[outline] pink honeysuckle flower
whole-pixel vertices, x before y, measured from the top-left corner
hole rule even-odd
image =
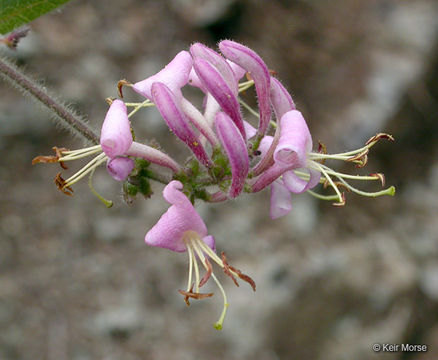
[[[157,107],[157,108],[169,127],[174,133],[179,138],[190,148],[200,162],[209,168],[212,164],[210,159],[199,139],[190,126],[189,121],[182,110],[176,97],[170,89],[164,83],[155,82],[152,86],[152,93],[153,101]]]
[[[246,137],[239,105],[236,94],[229,86],[227,82],[217,68],[207,61],[201,58],[195,58],[193,66],[200,80],[202,81],[203,85],[214,98],[221,107],[224,112],[229,115],[245,139]]]
[[[126,157],[117,157],[112,159],[108,159],[107,164],[107,170],[110,175],[117,181],[123,181],[127,179],[127,178],[134,168],[135,165],[133,159]]]
[[[114,100],[111,105],[107,113],[101,129],[100,144],[105,154],[110,158],[124,155],[131,145],[133,140],[127,113],[127,109],[123,101],[119,100]]]
[[[229,195],[232,198],[237,197],[243,189],[249,169],[249,159],[245,143],[239,130],[228,115],[223,112],[219,112],[216,116],[215,123],[216,131],[228,157],[230,162],[232,175],[232,180],[230,188]]]
[[[182,95],[181,90],[179,90],[189,82],[189,75],[192,68],[192,58],[189,52],[185,51],[180,51],[175,57],[166,67],[156,74],[145,79],[145,80],[138,82],[133,85],[133,89],[138,93],[152,101],[153,100],[152,91],[152,87],[153,83],[158,82],[165,84],[179,99]]]
[[[219,43],[219,48],[224,56],[244,69],[248,72],[254,81],[259,104],[260,120],[258,131],[258,134],[262,136],[266,133],[271,119],[271,112],[269,99],[270,77],[268,68],[259,55],[252,50],[245,46],[236,42],[228,40],[224,40]]]
[[[255,283],[246,275],[228,264],[224,253],[221,254],[221,258],[215,253],[215,241],[213,236],[208,235],[207,227],[186,195],[182,192],[183,186],[181,182],[174,180],[169,183],[163,190],[163,198],[172,205],[145,236],[145,242],[151,246],[155,246],[171,250],[177,252],[188,252],[189,258],[189,276],[186,290],[178,290],[184,297],[186,304],[190,306],[189,299],[201,299],[213,296],[213,293],[200,293],[199,289],[212,277],[222,293],[224,303],[223,310],[219,319],[214,325],[219,331],[222,327],[226,312],[229,305],[227,299],[224,289],[214,274],[210,260],[214,262],[223,269],[224,273],[232,278],[237,286],[236,276],[248,282],[255,292]],[[206,271],[205,275],[200,279],[198,261],[200,261]],[[194,283],[192,282],[193,268],[195,269],[195,279]]]

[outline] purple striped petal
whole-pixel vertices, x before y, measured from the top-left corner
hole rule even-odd
[[[116,157],[107,161],[107,170],[110,175],[117,181],[123,181],[127,178],[134,168],[135,164],[133,160],[127,157]]]
[[[164,84],[178,97],[182,96],[180,89],[188,83],[193,61],[189,52],[185,51],[180,51],[175,57],[166,67],[156,74],[145,79],[145,80],[138,82],[133,85],[133,90],[152,101],[152,90],[151,90],[153,83],[160,82]]]
[[[169,127],[174,133],[179,138],[189,147],[201,163],[208,167],[211,166],[211,162],[204,148],[190,126],[187,118],[181,109],[176,97],[168,87],[164,84],[157,82],[152,85],[152,94],[153,100],[159,111]]]
[[[276,115],[277,120],[280,120],[283,115],[287,112],[291,110],[295,110],[296,108],[291,96],[285,88],[280,81],[273,77],[271,77],[270,88],[270,100]]]
[[[312,141],[310,133],[305,120],[300,112],[295,109],[284,114],[281,119],[281,130],[279,142],[274,152],[274,160],[281,165],[293,168],[302,168],[307,166],[307,154],[312,150]]]
[[[127,113],[127,109],[123,101],[119,100],[114,100],[111,105],[107,113],[101,129],[100,144],[105,154],[110,158],[123,155],[129,148],[133,141],[130,126],[130,122]]]
[[[226,152],[230,162],[232,175],[232,180],[229,195],[232,199],[236,197],[242,192],[249,169],[249,159],[245,143],[238,128],[234,124],[230,117],[226,114],[222,112],[219,112],[216,117],[215,121],[215,125],[218,136]]]
[[[225,59],[218,53],[206,46],[200,43],[194,43],[190,48],[190,52],[195,60],[198,59],[203,59],[207,61],[216,68],[232,91],[236,97],[238,93],[238,81],[236,81],[236,77],[234,72],[230,66]]]
[[[218,103],[226,114],[228,114],[238,128],[244,138],[246,139],[245,132],[238,102],[237,97],[230,88],[221,74],[212,64],[205,60],[200,58],[194,59],[194,69],[207,90],[208,90]]]
[[[181,182],[173,180],[163,189],[163,196],[172,206],[166,211],[152,228],[145,236],[145,241],[148,245],[160,247],[178,252],[182,252],[186,251],[186,246],[183,240],[184,233],[188,231],[193,231],[206,241],[207,245],[214,248],[214,238],[207,236],[207,229],[205,224],[186,195],[181,192],[183,186]]]
[[[291,195],[289,191],[285,186],[281,178],[273,182],[271,186],[270,211],[270,216],[273,220],[284,216],[290,212],[292,208],[292,202]]]
[[[257,95],[259,104],[260,122],[258,132],[260,134],[265,134],[270,122],[271,115],[271,111],[269,98],[270,80],[269,70],[261,58],[252,50],[247,47],[235,42],[227,40],[219,42],[219,48],[226,58],[232,61],[247,71],[254,80]]]

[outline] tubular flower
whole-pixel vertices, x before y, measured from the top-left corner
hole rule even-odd
[[[206,226],[188,198],[182,191],[183,187],[182,183],[178,181],[171,181],[163,191],[163,198],[172,205],[145,236],[145,242],[151,246],[155,246],[171,250],[177,252],[188,252],[189,260],[189,273],[187,287],[185,291],[181,290],[179,291],[184,297],[186,304],[190,306],[189,299],[201,299],[213,296],[213,293],[201,293],[199,289],[212,277],[222,293],[224,304],[223,310],[219,319],[215,324],[215,328],[221,329],[228,306],[229,306],[225,292],[222,286],[213,272],[211,261],[217,264],[238,286],[236,276],[249,283],[255,291],[255,284],[248,276],[243,274],[238,270],[228,264],[224,252],[221,259],[215,252],[215,241],[213,237],[208,235]],[[200,274],[198,261],[200,261],[206,272],[204,276],[200,279]],[[195,279],[193,283],[193,269],[195,274]]]

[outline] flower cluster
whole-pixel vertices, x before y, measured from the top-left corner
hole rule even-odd
[[[249,48],[236,42],[225,40],[218,44],[221,54],[199,43],[192,44],[189,51],[182,51],[161,71],[137,83],[121,80],[118,85],[120,98],[124,98],[121,90],[126,86],[147,99],[140,103],[129,103],[119,99],[109,99],[110,106],[102,126],[99,145],[72,151],[62,148],[54,148],[56,155],[35,157],[34,162],[58,162],[66,169],[65,162],[93,155],[94,159],[74,175],[65,180],[58,174],[54,180],[60,190],[70,196],[73,192],[72,185],[85,176],[90,174],[90,189],[109,207],[112,203],[98,194],[91,185],[91,176],[99,165],[106,163],[108,173],[117,181],[122,181],[126,201],[131,201],[139,192],[149,198],[152,194],[150,180],[166,183],[162,196],[172,205],[145,236],[147,245],[162,247],[177,252],[187,252],[189,257],[189,276],[186,290],[179,290],[189,306],[189,299],[200,299],[212,296],[212,293],[201,293],[200,288],[212,277],[223,295],[224,308],[215,328],[221,328],[228,304],[224,289],[214,273],[212,263],[216,263],[238,286],[237,278],[248,282],[255,291],[255,284],[251,278],[229,264],[224,253],[217,255],[214,238],[208,234],[206,226],[193,205],[196,199],[214,203],[238,197],[242,192],[255,193],[269,187],[271,191],[270,216],[274,219],[284,216],[292,210],[292,194],[309,193],[317,198],[332,201],[338,206],[345,204],[345,191],[367,196],[394,195],[394,187],[375,192],[365,192],[351,185],[348,180],[379,180],[384,187],[384,174],[354,175],[337,172],[326,165],[328,160],[340,160],[353,163],[359,168],[366,165],[369,149],[382,138],[393,140],[390,135],[381,133],[374,136],[361,148],[337,154],[328,154],[323,144],[314,152],[312,138],[305,120],[286,89],[277,78],[273,76],[259,55]],[[171,131],[187,146],[191,153],[185,164],[180,164],[156,146],[136,142],[130,119],[139,109],[155,106]],[[198,87],[204,98],[202,109],[198,109],[181,91],[185,86]],[[254,111],[239,96],[254,85],[259,109]],[[331,187],[333,194],[322,194],[311,190],[319,185],[322,191]],[[198,260],[205,269],[205,274],[201,279]],[[256,127],[250,123],[250,117],[256,117]]]

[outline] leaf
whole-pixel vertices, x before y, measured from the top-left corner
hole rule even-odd
[[[3,34],[7,33],[20,26],[27,23],[52,10],[69,1],[70,0],[0,0],[0,33]]]

